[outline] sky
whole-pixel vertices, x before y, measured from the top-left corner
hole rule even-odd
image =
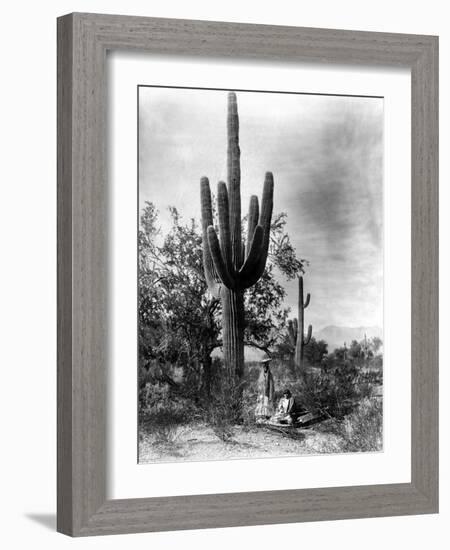
[[[305,292],[311,292],[311,303],[306,312],[306,322],[319,330],[328,325],[382,327],[383,297],[383,99],[379,98],[257,92],[237,92],[240,128],[242,212],[246,214],[250,195],[257,194],[260,200],[265,171],[274,173],[274,213],[287,212],[287,231],[299,257],[308,260],[304,277]],[[139,204],[141,209],[146,201],[153,201],[159,210],[163,230],[169,224],[168,205],[176,206],[186,222],[192,217],[200,219],[200,177],[208,176],[213,193],[219,180],[226,180],[226,126],[227,92],[220,90],[199,90],[141,87],[139,91]],[[296,316],[297,283],[282,281],[288,293],[284,304],[292,308],[291,316]]]

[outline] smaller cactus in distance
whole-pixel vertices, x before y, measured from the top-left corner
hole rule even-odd
[[[308,293],[304,301],[303,286],[303,276],[299,277],[298,317],[288,321],[288,334],[291,345],[295,348],[294,362],[296,367],[301,370],[303,368],[304,350],[305,346],[309,344],[312,334],[312,325],[308,326],[306,337],[304,333],[304,311],[308,306],[310,302],[310,293]]]
[[[287,327],[289,342],[293,349],[294,351],[295,349],[297,340],[298,330],[298,322],[297,318],[292,319],[294,320],[288,320],[288,325]]]

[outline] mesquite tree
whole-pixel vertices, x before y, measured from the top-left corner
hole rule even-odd
[[[201,178],[201,199],[203,262],[206,281],[212,295],[220,298],[222,306],[222,333],[224,361],[230,375],[240,378],[243,374],[244,360],[244,291],[255,284],[264,273],[269,247],[271,218],[273,207],[273,175],[268,171],[265,176],[261,208],[260,212],[257,196],[251,196],[248,217],[247,244],[243,243],[241,220],[239,125],[236,94],[233,92],[228,94],[227,134],[228,139],[227,156],[227,174],[228,186],[222,181],[218,183],[217,198],[219,237],[214,226],[209,180],[205,177]]]
[[[301,370],[304,357],[304,348],[307,346],[311,339],[312,331],[312,325],[309,325],[306,338],[304,334],[304,311],[308,306],[310,302],[310,293],[307,294],[306,301],[304,301],[303,284],[303,278],[301,275],[299,278],[298,315],[298,319],[290,320],[288,323],[288,330],[290,339],[293,346],[295,346],[295,366]]]

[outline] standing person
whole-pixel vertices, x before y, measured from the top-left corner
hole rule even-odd
[[[268,419],[273,415],[274,381],[270,368],[271,359],[267,358],[261,361],[261,370],[258,381],[258,399],[255,414],[256,418],[261,421]]]

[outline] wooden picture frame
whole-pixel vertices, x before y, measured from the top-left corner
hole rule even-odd
[[[167,19],[75,13],[58,18],[58,481],[57,530],[75,536],[251,525],[414,514],[436,513],[438,509],[438,37],[426,36]],[[411,143],[412,151],[412,304],[411,483],[117,500],[106,500],[106,397],[104,392],[108,359],[107,348],[107,235],[108,185],[106,170],[106,51],[115,49],[130,49],[141,52],[202,56],[374,65],[404,66],[411,69],[412,117]]]

